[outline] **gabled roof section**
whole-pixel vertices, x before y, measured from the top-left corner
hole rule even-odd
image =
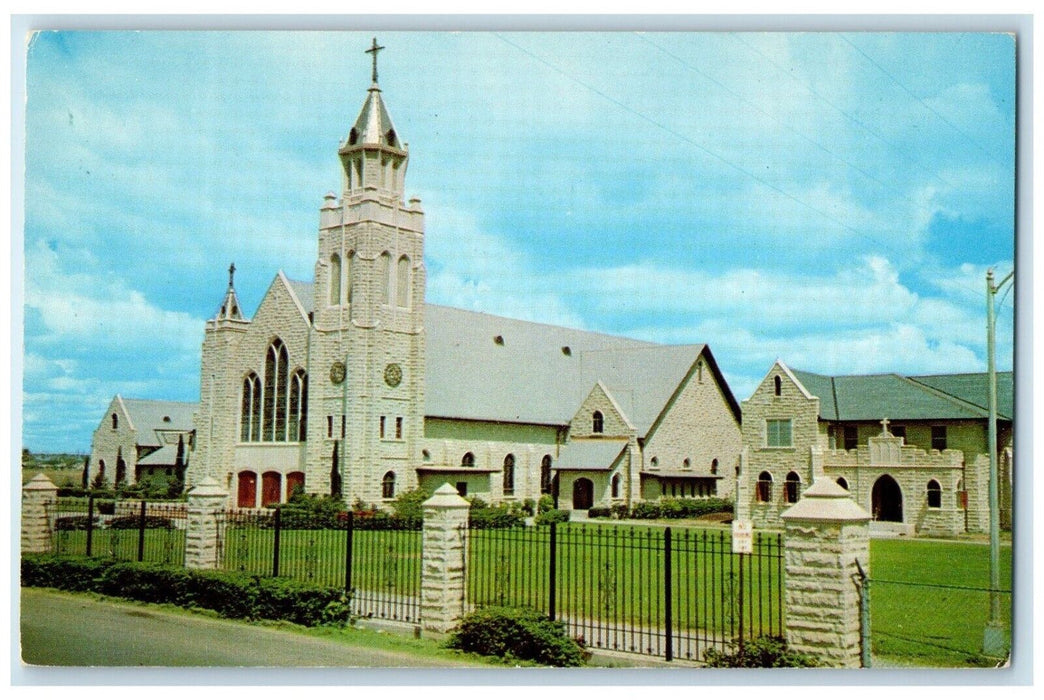
[[[820,419],[836,421],[865,421],[880,420],[886,417],[893,420],[951,420],[987,418],[985,373],[908,377],[896,374],[828,376],[794,370],[794,374],[809,391],[820,398]],[[1012,372],[998,373],[998,416],[1004,419],[1012,420]]]
[[[341,147],[342,152],[349,148],[368,145],[389,147],[398,150],[404,150],[400,140],[381,96],[381,91],[377,84],[373,83],[369,90],[365,101],[355,123]]]
[[[971,404],[988,412],[988,375],[984,373],[966,373],[962,374],[909,376],[909,380],[926,385],[960,400]],[[1013,396],[1014,392],[1013,372],[996,372],[997,382],[997,405],[998,417],[1011,421],[1014,414]]]
[[[311,282],[292,280],[287,277],[280,270],[280,274],[292,296],[306,318],[314,311],[314,284]]]
[[[619,457],[627,444],[626,440],[600,440],[578,440],[569,442],[562,446],[558,457],[553,464],[553,468],[557,470],[609,470]]]
[[[594,385],[600,381],[641,435],[647,432],[705,345],[665,346],[632,339],[500,317],[442,306],[426,305],[425,318],[427,338],[426,416],[557,425],[567,425]]]
[[[162,401],[135,399],[122,399],[128,417],[137,431],[137,444],[145,446],[160,446],[164,444],[159,433],[166,431],[177,431],[188,432],[194,428],[193,413],[198,409],[199,403]]]

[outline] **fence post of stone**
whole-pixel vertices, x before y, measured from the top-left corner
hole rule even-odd
[[[785,610],[787,643],[793,650],[814,655],[830,667],[858,668],[861,664],[860,566],[869,575],[869,514],[855,502],[847,491],[825,476],[816,480],[801,496],[799,501],[781,514],[785,527]]]
[[[187,518],[185,538],[185,568],[204,569],[213,569],[219,566],[219,546],[224,534],[224,524],[223,511],[227,504],[227,494],[213,478],[207,476],[187,493]]]
[[[421,589],[421,618],[423,629],[441,633],[447,632],[458,623],[463,614],[465,590],[465,568],[467,527],[470,504],[457,493],[456,489],[446,483],[437,489],[431,498],[423,503],[424,513],[422,539],[423,555]]]
[[[21,526],[21,549],[23,553],[47,553],[51,551],[53,523],[57,501],[58,488],[43,474],[38,474],[22,487]]]

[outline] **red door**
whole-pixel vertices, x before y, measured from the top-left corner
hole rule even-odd
[[[237,500],[237,506],[241,508],[252,508],[256,506],[257,475],[254,472],[244,471],[239,473],[238,477]]]
[[[302,493],[304,492],[304,484],[305,476],[303,472],[292,472],[287,475],[287,498],[291,498],[297,489]]]
[[[269,471],[262,474],[262,507],[275,503],[279,503],[281,499],[280,497],[281,485],[281,475],[277,472]]]

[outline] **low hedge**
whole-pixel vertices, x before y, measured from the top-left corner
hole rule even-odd
[[[74,591],[89,591],[147,602],[210,609],[227,618],[284,620],[307,626],[348,623],[351,619],[348,595],[342,589],[316,586],[282,578],[267,578],[242,573],[212,570],[196,570],[150,563],[118,562],[87,558],[46,555],[25,555],[21,563],[21,582],[23,586],[48,587]]]
[[[811,655],[797,652],[790,649],[783,637],[763,636],[745,642],[743,651],[737,650],[729,653],[709,648],[705,653],[705,661],[709,667],[722,668],[782,668],[789,667],[806,668],[823,666],[819,659]]]
[[[109,520],[108,525],[109,529],[121,529],[136,530],[141,527],[141,519],[140,515],[129,515],[116,517]],[[145,516],[145,529],[174,529],[174,525],[172,520],[168,518],[160,516]]]
[[[564,623],[550,620],[544,614],[529,608],[489,607],[479,609],[466,615],[447,641],[448,648],[499,657],[508,661],[517,660],[533,661],[541,664],[562,667],[582,666],[585,661],[585,651],[579,643],[568,636]]]
[[[562,509],[553,509],[540,512],[536,517],[534,522],[538,525],[542,525],[569,521],[570,517],[570,511]]]

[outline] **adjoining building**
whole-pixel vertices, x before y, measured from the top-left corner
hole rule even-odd
[[[285,501],[296,488],[315,494],[338,494],[348,502],[387,503],[404,489],[454,484],[460,493],[497,501],[559,495],[562,507],[582,508],[663,496],[732,496],[741,445],[739,407],[707,345],[669,346],[427,304],[423,211],[419,200],[403,198],[409,151],[391,121],[375,73],[359,115],[339,149],[341,194],[327,193],[319,212],[318,251],[313,281],[295,281],[278,272],[252,318],[245,317],[234,286],[234,265],[218,313],[206,322],[195,443],[186,478],[190,486],[209,475],[229,490],[234,506],[255,507]]]
[[[193,415],[198,409],[198,403],[191,403],[123,398],[117,394],[112,400],[98,427],[93,433],[90,466],[91,478],[106,484],[150,484],[161,486],[183,478],[194,443]]]
[[[737,488],[736,517],[752,520],[756,527],[781,527],[780,513],[801,497],[801,493],[821,474],[838,481],[873,517],[875,530],[910,534],[953,535],[963,532],[987,532],[989,517],[988,490],[989,466],[987,377],[986,373],[913,376],[887,374],[864,376],[827,376],[790,369],[778,360],[749,399],[742,402],[743,452]],[[998,418],[999,490],[1002,526],[1011,527],[1013,374],[1001,371],[998,376]]]

